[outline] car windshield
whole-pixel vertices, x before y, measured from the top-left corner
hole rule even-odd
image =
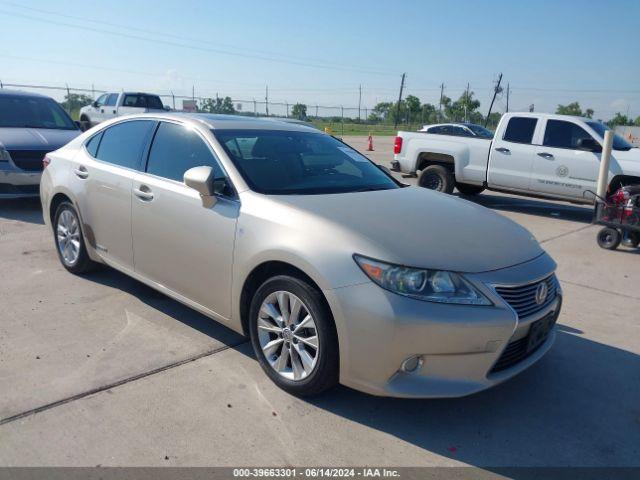
[[[52,99],[44,97],[37,97],[13,95],[0,95],[0,127],[53,129],[76,130],[77,126],[75,124],[63,109]]]
[[[380,190],[399,188],[399,184],[364,156],[345,144],[326,134],[309,132],[265,130],[213,130],[214,134],[251,188],[259,193],[280,195],[293,194],[305,195]]]
[[[467,127],[478,137],[486,139],[491,139],[494,137],[494,133],[491,131],[479,125],[471,124],[467,124],[466,127]]]
[[[612,149],[616,150],[620,150],[625,151],[629,150],[634,147],[623,138],[617,134],[614,134]],[[594,122],[586,122],[600,137],[604,138],[604,134],[607,130],[611,130],[608,126],[600,122]]]

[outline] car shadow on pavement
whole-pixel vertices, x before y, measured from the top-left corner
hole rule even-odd
[[[458,197],[494,210],[506,211],[549,218],[555,218],[577,222],[586,223],[591,223],[593,216],[593,209],[591,206],[575,205],[567,203],[555,203],[542,200],[520,197],[495,195],[484,193],[472,196],[468,196],[457,193]]]
[[[21,199],[0,199],[0,219],[13,220],[35,224],[44,224],[41,204],[39,198],[25,198]]]
[[[230,329],[210,318],[131,277],[112,268],[105,266],[101,266],[96,270],[83,275],[84,278],[99,284],[118,289],[136,298],[150,307],[182,323],[203,334],[228,346],[235,346],[245,342],[245,338]]]
[[[626,351],[583,338],[579,331],[560,325],[556,342],[549,354],[534,366],[513,379],[486,391],[467,397],[450,399],[416,400],[373,397],[344,387],[340,387],[309,402],[336,415],[386,433],[433,453],[477,467],[552,466],[640,466],[640,356]],[[380,458],[381,463],[394,460]]]

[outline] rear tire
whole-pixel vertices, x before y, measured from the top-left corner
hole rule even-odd
[[[453,192],[455,181],[453,173],[447,168],[441,165],[431,165],[423,169],[419,177],[418,182],[419,186],[444,193],[450,194]]]
[[[621,234],[617,229],[609,227],[605,227],[598,232],[597,240],[598,244],[601,248],[611,250],[615,250],[619,245],[621,241]]]
[[[82,132],[86,131],[91,128],[91,122],[85,117],[81,117],[80,122],[80,128]]]
[[[268,280],[259,287],[252,299],[249,314],[249,333],[256,357],[264,371],[277,386],[293,395],[302,396],[316,395],[333,387],[338,383],[339,363],[338,339],[332,316],[320,292],[302,280],[286,275],[279,275]],[[299,301],[297,312],[294,306]]]
[[[76,274],[80,274],[88,272],[94,269],[98,264],[90,259],[87,252],[79,217],[72,203],[68,201],[62,201],[58,207],[54,216],[53,231],[56,248],[59,258],[63,266],[70,272]]]
[[[479,194],[485,190],[485,187],[481,186],[472,185],[461,183],[456,183],[456,188],[461,194],[470,196]]]

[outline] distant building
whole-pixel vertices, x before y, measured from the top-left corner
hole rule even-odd
[[[197,112],[197,101],[193,100],[183,100],[183,111],[188,112]]]

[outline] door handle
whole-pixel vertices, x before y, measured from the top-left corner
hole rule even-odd
[[[507,148],[501,147],[497,147],[499,148],[495,148],[495,150],[501,153],[505,153],[506,154],[510,153],[510,150]]]
[[[78,168],[74,169],[74,171],[75,175],[82,179],[84,179],[88,178],[89,174],[89,173],[85,167],[83,166],[79,166]]]
[[[101,113],[104,113],[104,109],[101,109]]]
[[[548,160],[553,160],[554,158],[555,157],[551,154],[546,152],[539,152],[541,153],[537,153],[537,155]]]
[[[139,188],[133,190],[134,194],[139,198],[144,201],[149,201],[153,200],[154,196],[152,192],[149,189],[149,188],[144,185]]]

